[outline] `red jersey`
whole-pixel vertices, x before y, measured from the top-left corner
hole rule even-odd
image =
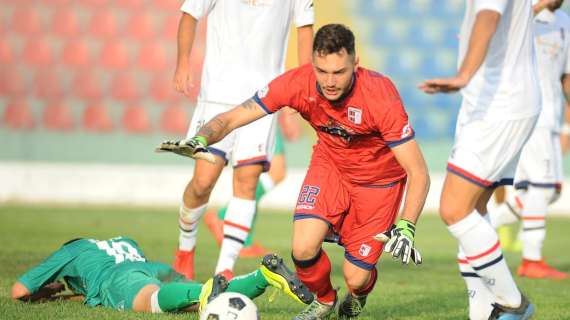
[[[289,71],[270,82],[268,86],[258,91],[252,98],[269,113],[273,113],[282,107],[287,106],[297,110],[311,125],[317,132],[318,140],[313,149],[315,154],[322,153],[330,160],[348,182],[363,185],[384,185],[400,180],[406,176],[404,169],[400,166],[390,148],[414,138],[414,132],[409,124],[408,117],[395,86],[388,78],[376,72],[359,67],[354,75],[350,91],[339,101],[333,104],[321,95],[312,66],[308,64]]]

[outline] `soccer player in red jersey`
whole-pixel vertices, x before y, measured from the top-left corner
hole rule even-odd
[[[295,209],[292,248],[292,256],[299,277],[318,298],[294,319],[320,319],[328,317],[339,303],[340,317],[357,317],[377,279],[376,264],[383,249],[407,264],[411,260],[417,264],[421,263],[421,256],[414,246],[415,224],[423,207],[429,187],[428,171],[397,90],[388,78],[376,72],[359,67],[355,53],[353,33],[343,25],[331,24],[322,27],[315,35],[312,63],[292,70],[278,77],[256,93],[253,98],[225,113],[220,114],[204,125],[194,138],[176,142],[164,142],[161,149],[193,157],[196,152],[205,152],[207,145],[218,141],[233,130],[286,106],[293,108],[317,131],[318,139]],[[345,248],[343,271],[349,294],[340,302],[330,280],[331,264],[322,247],[323,240],[332,238]],[[405,189],[407,190],[400,220],[394,225]]]

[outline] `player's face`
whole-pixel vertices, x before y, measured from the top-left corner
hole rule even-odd
[[[357,65],[357,59],[355,59],[354,55],[349,55],[345,49],[339,52],[326,55],[313,54],[313,66],[317,81],[325,98],[330,101],[335,101],[342,97],[350,88],[353,74]]]

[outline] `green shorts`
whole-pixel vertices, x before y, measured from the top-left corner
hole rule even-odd
[[[142,288],[150,284],[154,284],[160,286],[161,282],[143,265],[139,263],[121,263],[115,267],[109,278],[102,283],[99,295],[100,296],[102,305],[118,310],[132,310],[133,300]]]
[[[285,151],[284,142],[284,138],[282,134],[281,129],[278,127],[277,126],[275,137],[274,151],[274,155],[284,155]]]

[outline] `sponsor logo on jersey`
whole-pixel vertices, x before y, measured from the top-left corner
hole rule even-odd
[[[403,127],[401,137],[403,139],[410,136],[412,133],[412,129],[409,123]]]
[[[257,95],[260,98],[264,98],[267,94],[269,91],[269,87],[267,86],[263,87],[262,89],[258,90]]]
[[[362,120],[362,112],[360,109],[353,107],[348,107],[348,120],[355,124],[361,124]]]
[[[359,250],[359,254],[364,257],[366,257],[370,254],[371,250],[371,248],[370,246],[366,244],[362,244]]]

